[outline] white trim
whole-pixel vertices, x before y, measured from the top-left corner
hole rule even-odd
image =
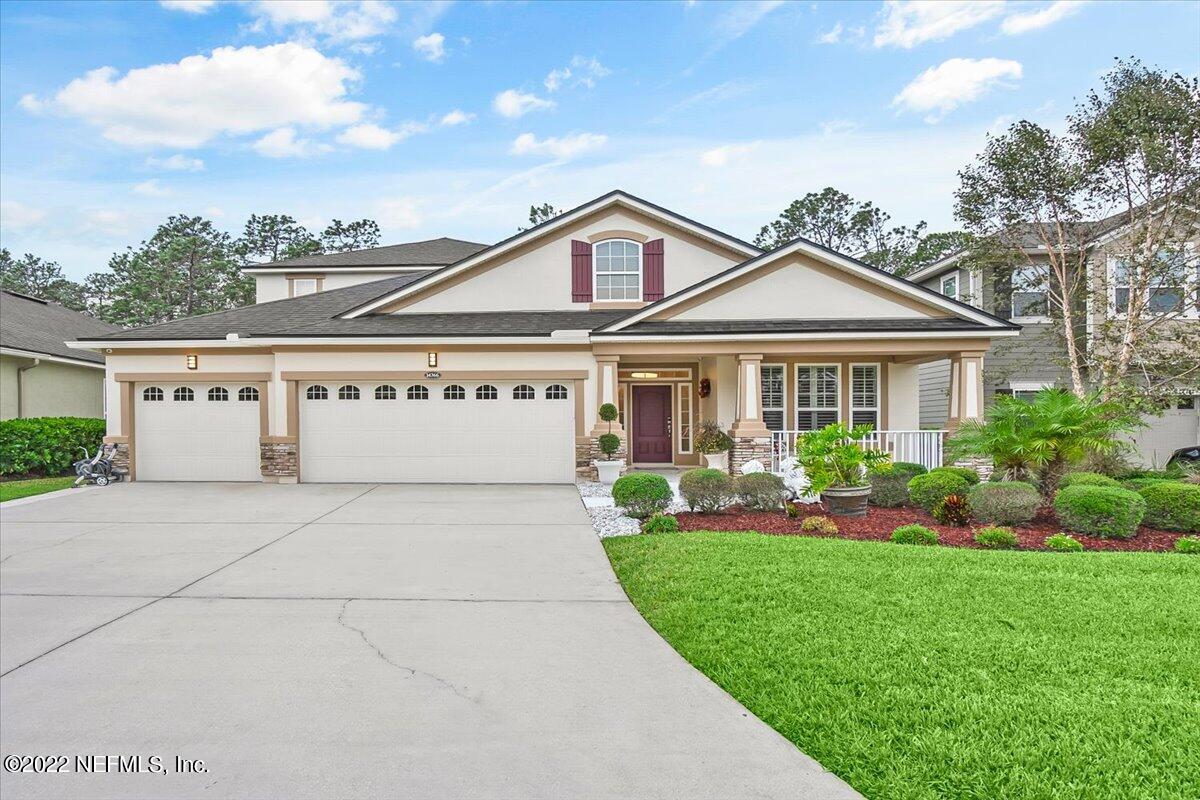
[[[839,423],[843,421],[841,414],[842,406],[842,387],[841,362],[831,363],[795,363],[793,372],[795,405],[793,423],[793,430],[800,431],[799,419],[802,411],[829,411],[829,407],[800,406],[800,395],[798,389],[799,374],[802,369],[807,369],[823,367],[833,367],[835,371],[836,394],[835,401],[836,421]]]
[[[442,268],[445,264],[430,264],[428,265],[379,266],[363,266],[341,265],[316,266],[276,267],[243,267],[242,272],[262,275],[277,274],[291,274],[313,272],[328,276],[340,273],[365,272],[390,272],[394,273],[417,272],[424,272]]]
[[[975,359],[963,359],[966,367],[966,374],[964,414],[967,419],[977,418],[980,414],[981,399],[978,386],[979,372],[979,361]]]
[[[934,277],[942,270],[952,266],[968,254],[967,250],[961,250],[958,252],[947,256],[940,260],[923,267],[908,275],[904,276],[907,281],[915,282]]]
[[[874,412],[876,421],[875,430],[880,430],[882,426],[883,367],[881,362],[850,362],[849,398],[850,426],[854,426],[854,412],[859,411],[864,411]],[[871,407],[854,405],[854,377],[853,372],[855,367],[873,367],[875,371],[875,405]]]
[[[758,371],[758,363],[753,361],[746,361],[744,365],[744,390],[743,403],[745,411],[744,418],[748,420],[761,420],[758,401],[761,388],[761,377]]]
[[[960,299],[960,275],[958,270],[954,270],[953,274],[948,274],[941,276],[939,283],[939,290],[942,295],[954,299]],[[953,294],[946,293],[946,282],[954,280],[954,290]]]
[[[55,356],[36,352],[4,347],[0,349],[0,355],[4,355],[16,357],[40,359],[40,360],[66,364],[74,366],[82,366],[101,370],[105,370],[105,364],[82,360],[72,359],[67,357]],[[69,348],[71,343],[66,343]]]
[[[1173,319],[1190,320],[1200,317],[1200,311],[1196,303],[1196,293],[1200,291],[1200,262],[1195,262],[1195,246],[1191,243],[1185,243],[1186,250],[1190,253],[1185,258],[1194,262],[1184,266],[1190,266],[1195,274],[1191,276],[1185,275],[1181,287],[1183,308],[1179,311],[1153,311],[1149,306],[1151,295],[1154,290],[1169,287],[1147,285],[1145,293],[1145,305],[1142,312],[1144,318],[1159,316],[1169,316]],[[1128,311],[1118,310],[1116,303],[1116,293],[1118,286],[1115,280],[1115,264],[1124,261],[1128,267],[1128,258],[1118,254],[1108,253],[1105,262],[1105,277],[1108,305],[1107,312],[1113,319],[1126,319]],[[1123,286],[1129,290],[1132,298],[1132,286],[1126,282]]]
[[[231,349],[297,345],[302,346],[321,345],[433,345],[468,344],[538,344],[567,346],[587,344],[588,338],[565,338],[541,336],[449,337],[428,338],[399,336],[389,337],[364,337],[342,336],[338,337],[289,338],[281,337],[247,338],[231,341],[223,339],[151,340],[95,340],[66,343],[74,349],[88,349],[111,350],[147,348],[226,348]]]
[[[676,383],[677,389],[677,405],[674,429],[675,437],[675,450],[681,455],[690,455],[694,453],[694,443],[696,428],[695,420],[696,412],[691,381],[684,383]],[[685,397],[688,405],[688,424],[690,432],[687,450],[682,447],[683,407]]]
[[[631,239],[620,237],[614,237],[593,242],[590,255],[591,260],[592,282],[592,303],[618,303],[641,302],[643,297],[643,272],[644,268],[643,249],[643,243]],[[637,284],[636,297],[632,298],[623,297],[619,298],[599,298],[599,283],[598,279],[601,275],[597,268],[598,249],[601,245],[619,242],[634,245],[637,251],[637,262],[636,269],[632,271],[610,272],[602,273],[608,276],[637,274]]]
[[[1020,324],[1045,324],[1051,321],[1049,316],[1050,292],[1050,282],[1049,267],[1043,267],[1036,265],[1027,265],[1016,267],[1010,271],[1008,279],[1009,303],[1009,319]],[[1013,295],[1019,291],[1029,294],[1039,290],[1017,289],[1015,280],[1018,272],[1028,272],[1034,270],[1045,271],[1044,280],[1044,287],[1040,290],[1044,297],[1047,313],[1043,315],[1020,316],[1014,315]]]
[[[789,333],[757,334],[735,334],[643,335],[595,334],[590,337],[592,342],[614,342],[633,341],[656,342],[691,341],[775,341],[808,340],[905,339],[981,338],[986,339],[1019,335],[1020,330],[1000,329],[953,331],[906,332],[885,331],[865,332]]]
[[[1010,381],[1007,388],[1011,391],[1038,391],[1055,386],[1053,382],[1033,381]]]

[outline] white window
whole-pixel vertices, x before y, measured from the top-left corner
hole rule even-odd
[[[1190,257],[1160,252],[1159,259],[1165,267],[1155,269],[1154,283],[1145,288],[1145,312],[1151,314],[1167,314],[1181,312],[1189,317],[1200,311],[1200,296],[1188,307],[1190,293],[1200,294],[1200,265],[1190,265]],[[1110,258],[1109,263],[1111,299],[1116,314],[1128,314],[1133,284],[1145,282],[1138,279],[1137,268],[1124,259]],[[1194,279],[1194,285],[1188,285]]]
[[[521,384],[513,388],[513,400],[531,400],[536,399],[536,393],[533,387],[529,385]]]
[[[422,385],[412,385],[407,388],[406,393],[407,400],[429,400],[429,392],[427,387]]]
[[[1035,399],[1037,394],[1044,389],[1052,387],[1053,384],[1037,382],[1010,382],[1009,387],[1009,394],[1014,398],[1030,404]]]
[[[692,419],[692,383],[681,383],[679,387],[679,411],[678,418],[679,440],[679,450],[681,454],[692,454],[692,430],[693,426]]]
[[[312,385],[307,388],[306,393],[307,400],[327,400],[329,395],[328,390],[325,386],[319,385]]]
[[[567,400],[567,391],[566,387],[560,384],[552,384],[546,388],[546,400]]]
[[[956,299],[958,299],[958,277],[957,272],[953,272],[941,279],[941,293],[945,296]]]
[[[173,393],[173,397],[176,402],[190,402],[194,401],[194,391],[189,387],[177,387]]]
[[[143,400],[150,402],[157,402],[165,400],[163,390],[159,387],[147,387],[143,392]]]
[[[851,427],[862,425],[871,425],[875,430],[879,430],[880,397],[879,376],[880,369],[878,364],[851,364]]]
[[[479,385],[476,390],[476,400],[498,400],[498,392],[495,386],[491,385]]]
[[[762,400],[762,416],[764,423],[769,430],[776,431],[784,429],[785,415],[785,369],[783,365],[762,365],[760,369],[760,377]]]
[[[1011,278],[1011,296],[1010,319],[1030,319],[1045,318],[1048,314],[1048,269],[1032,266],[1014,268]]]
[[[596,245],[594,252],[594,299],[598,301],[640,300],[642,296],[641,287],[641,245],[632,241],[616,239],[601,242]]]
[[[460,385],[449,385],[443,388],[443,398],[446,400],[465,400],[466,398],[465,388]]]
[[[247,386],[239,389],[238,394],[238,400],[248,402],[257,402],[259,399],[259,392],[258,388],[251,386]]]
[[[388,400],[397,400],[397,391],[395,386],[391,385],[379,385],[374,390],[374,399],[383,401]]]
[[[213,387],[208,390],[207,399],[214,402],[224,402],[229,400],[229,395],[228,390],[222,387]]]
[[[338,400],[360,400],[360,391],[358,387],[353,385],[343,385],[338,390]]]
[[[840,370],[838,365],[821,365],[813,366],[801,365],[797,367],[796,388],[797,420],[796,429],[800,431],[815,431],[840,420],[839,380]]]
[[[292,280],[292,296],[295,297],[316,293],[318,283],[315,278],[298,278]]]

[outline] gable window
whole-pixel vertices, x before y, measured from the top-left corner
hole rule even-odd
[[[783,365],[762,365],[760,369],[760,376],[762,400],[762,415],[764,423],[769,430],[776,431],[784,429],[785,409],[785,369]]]
[[[307,388],[306,393],[306,400],[327,400],[329,395],[328,390],[325,386],[319,385],[312,385]]]
[[[815,431],[840,420],[839,387],[840,370],[838,365],[822,365],[814,366],[798,365],[796,380],[797,431]]]
[[[941,283],[941,293],[945,296],[958,300],[958,276],[956,271],[942,278]]]
[[[498,400],[498,393],[496,387],[491,385],[481,385],[477,387],[475,394],[477,400]]]
[[[463,386],[451,384],[443,388],[443,398],[446,400],[466,400],[466,393]]]
[[[194,401],[194,391],[189,387],[177,387],[173,393],[173,397],[176,402],[190,402]]]
[[[358,387],[353,385],[343,385],[338,390],[338,400],[360,400],[360,391]]]
[[[238,392],[238,400],[246,402],[257,402],[259,399],[259,392],[258,388],[251,386],[247,386],[239,389]]]
[[[1048,272],[1044,268],[1029,266],[1014,268],[1011,278],[1011,298],[1010,319],[1047,317],[1048,312]]]
[[[147,387],[143,392],[143,400],[149,402],[159,402],[164,400],[164,394],[161,387]]]
[[[560,384],[552,384],[546,388],[546,400],[566,400],[568,395],[566,387]]]
[[[222,402],[230,400],[228,390],[222,387],[213,387],[208,390],[207,399],[212,402]]]
[[[422,385],[412,385],[407,388],[406,393],[407,400],[429,400],[429,391],[427,387]]]
[[[851,427],[862,425],[871,425],[874,429],[879,430],[880,395],[879,384],[879,365],[851,365]]]
[[[614,239],[598,243],[594,250],[594,300],[599,301],[609,301],[638,300],[642,299],[641,274],[641,245],[630,240]]]
[[[291,287],[291,297],[298,297],[318,292],[318,280],[315,278],[294,278],[290,279]]]
[[[382,401],[397,399],[397,391],[395,386],[385,384],[377,386],[374,390],[374,399]]]

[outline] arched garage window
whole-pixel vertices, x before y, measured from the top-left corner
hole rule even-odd
[[[449,385],[443,388],[443,398],[446,400],[466,400],[466,393],[464,387],[457,385]]]
[[[422,385],[413,385],[408,388],[406,394],[408,400],[429,400],[429,392],[428,388]]]
[[[495,386],[485,384],[477,387],[476,392],[476,400],[494,400],[498,399],[498,393]]]
[[[642,299],[641,274],[642,256],[641,245],[636,242],[620,239],[602,241],[596,245],[594,255],[594,273],[595,301],[613,300],[638,300]]]
[[[207,397],[208,401],[213,402],[225,402],[229,400],[229,395],[228,390],[223,387],[212,387],[208,390]]]
[[[144,389],[143,394],[143,400],[149,402],[158,402],[164,400],[164,394],[161,388],[152,386]]]
[[[513,388],[513,400],[532,400],[536,398],[536,393],[533,387],[529,385],[521,384]]]
[[[374,400],[396,400],[398,395],[395,387],[391,385],[380,385],[375,388],[374,393]]]
[[[177,387],[173,393],[173,397],[176,402],[190,402],[194,401],[194,391],[189,387]]]
[[[567,391],[566,387],[560,384],[552,384],[546,388],[546,400],[563,400],[567,399]]]
[[[312,385],[307,388],[306,393],[307,400],[327,400],[329,396],[328,389],[322,385]]]
[[[338,400],[360,400],[360,391],[358,387],[353,385],[344,385],[338,388]]]
[[[257,402],[259,399],[259,391],[256,387],[250,386],[239,388],[238,395],[238,400],[244,402]]]

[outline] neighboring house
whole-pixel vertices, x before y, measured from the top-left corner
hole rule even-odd
[[[982,361],[994,338],[1014,336],[1019,326],[802,239],[764,254],[753,245],[617,190],[480,251],[468,243],[434,240],[472,250],[448,265],[384,277],[364,272],[361,283],[78,341],[73,346],[106,352],[110,437],[135,479],[348,482],[570,482],[598,456],[597,438],[610,427],[597,416],[600,404],[615,403],[622,414],[612,428],[622,439],[620,458],[639,467],[700,464],[693,437],[701,420],[718,420],[736,439],[730,465],[735,471],[750,458],[770,459],[773,447],[796,433],[840,420],[911,432],[918,428],[918,362],[947,357],[957,365],[952,418],[974,417],[982,411]],[[361,253],[270,266],[280,281],[309,269],[333,276],[332,258],[362,267]],[[902,457],[931,437],[917,433],[884,439]]]
[[[1044,280],[1050,271],[1045,267],[1019,267],[1013,270],[995,268],[965,269],[968,252],[958,252],[909,274],[907,279],[1021,325],[1021,334],[990,350],[984,376],[984,396],[988,405],[997,394],[1029,399],[1043,388],[1071,386],[1065,363],[1065,345],[1054,321],[1050,319]],[[1186,386],[1161,416],[1144,416],[1145,426],[1130,437],[1135,447],[1133,457],[1148,466],[1163,466],[1174,450],[1200,444],[1200,389]],[[1124,238],[1119,214],[1090,225],[1088,245],[1088,265],[1094,285],[1107,287],[1108,304],[1089,304],[1088,312],[1095,320],[1116,312],[1128,299],[1129,289],[1121,286]],[[921,427],[938,428],[947,424],[946,401],[951,385],[950,361],[943,359],[920,365]],[[1167,309],[1182,301],[1190,304],[1173,324],[1200,325],[1200,299],[1194,299],[1200,282],[1200,267],[1195,268],[1196,275],[1185,278],[1192,286],[1162,287],[1152,290],[1151,307],[1160,302]],[[1033,235],[1022,245],[1035,262],[1045,263],[1048,258]],[[1080,343],[1086,344],[1086,327],[1080,326]]]
[[[122,329],[44,300],[8,291],[0,291],[0,419],[52,416],[104,417],[104,357],[99,353],[67,347],[64,341],[110,334]]]

